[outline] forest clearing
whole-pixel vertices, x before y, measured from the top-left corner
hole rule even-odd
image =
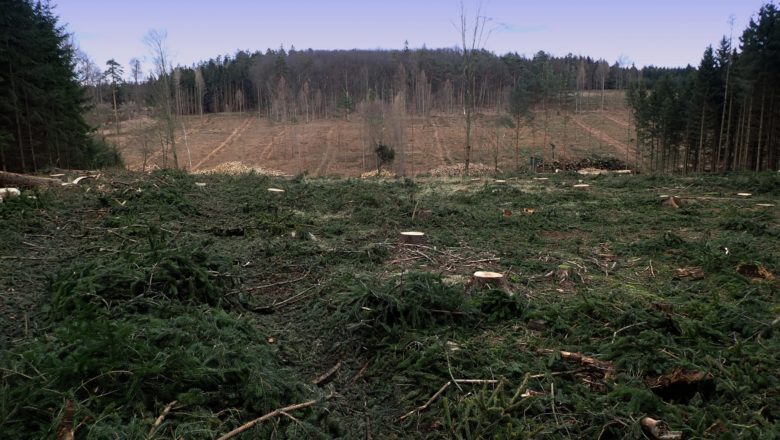
[[[617,2],[611,7],[584,2],[453,1],[431,2],[259,2],[228,0],[217,6],[196,2],[134,2],[97,8],[89,1],[2,0],[0,10],[0,439],[102,440],[107,439],[427,439],[780,439],[780,7],[775,0],[724,0],[701,7],[690,2]]]
[[[504,179],[345,180],[187,174],[160,170],[151,174],[109,172],[62,189],[27,191],[0,204],[0,281],[3,346],[0,427],[7,438],[52,437],[60,429],[82,438],[106,438],[117,432],[132,438],[217,438],[268,413],[236,438],[643,438],[642,424],[651,419],[688,438],[772,438],[778,434],[780,326],[778,305],[780,179],[775,173],[687,177],[557,174],[506,175]],[[474,283],[476,270],[502,273],[504,282]],[[423,243],[402,244],[399,233],[412,230],[425,232]]]
[[[182,117],[175,134],[181,155],[185,157],[183,168],[200,173],[225,163],[239,162],[246,166],[278,171],[288,175],[303,173],[314,176],[335,176],[354,177],[376,169],[376,159],[372,151],[366,148],[368,132],[364,118],[359,114],[346,118],[325,118],[296,122],[277,122],[262,113],[222,113]],[[489,112],[476,115],[472,161],[505,171],[531,168],[529,158],[537,157],[546,163],[571,162],[592,157],[614,157],[630,167],[636,167],[636,133],[630,122],[630,112],[623,91],[605,91],[605,111],[600,111],[601,93],[594,93],[582,99],[590,110],[571,115],[553,111],[536,111],[533,124],[524,124],[519,131],[512,127],[498,125],[501,116]],[[441,113],[424,116],[409,115],[405,119],[405,165],[403,170],[396,168],[396,172],[411,176],[428,173],[435,168],[464,162],[464,128],[462,116]],[[109,142],[118,144],[126,166],[132,170],[157,169],[163,166],[160,148],[144,150],[142,140],[153,128],[154,121],[147,117],[137,117],[123,122],[125,129],[119,136],[114,133],[112,123],[106,124],[102,133]]]

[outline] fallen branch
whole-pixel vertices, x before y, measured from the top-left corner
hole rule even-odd
[[[152,426],[148,435],[147,434],[147,439],[151,439],[156,431],[162,423],[167,415],[173,407],[177,402],[176,399],[165,406],[161,414],[157,418]]]
[[[296,294],[291,297],[279,302],[280,303],[274,303],[268,306],[261,306],[253,308],[252,311],[260,313],[273,313],[274,310],[279,308],[285,305],[293,303],[297,301],[310,295],[303,296],[306,293],[319,286],[319,283],[309,287]]]
[[[288,412],[309,407],[315,404],[317,400],[310,400],[310,401],[288,406],[283,408],[277,409],[265,415],[246,423],[222,436],[217,439],[220,440],[226,440],[232,438],[245,431],[250,429],[259,423],[280,415],[284,415],[290,417],[287,413]]]
[[[66,400],[65,405],[63,411],[63,416],[61,421],[58,427],[56,436],[56,440],[74,440],[75,436],[75,431],[73,428],[73,412],[74,414],[73,402],[70,400]]]
[[[342,364],[340,360],[336,365],[321,375],[316,378],[312,383],[318,386],[324,385],[329,382],[331,378],[340,368]]]
[[[368,361],[361,366],[361,367],[357,373],[352,377],[348,383],[345,388],[349,388],[350,387],[364,374],[367,369],[369,365]]]
[[[251,291],[263,289],[294,283],[300,281],[304,279],[308,276],[312,269],[309,269],[304,275],[300,277],[295,279],[289,280],[273,283],[266,285],[251,287],[247,288],[247,291]]]
[[[563,359],[573,361],[598,370],[602,370],[608,373],[613,373],[615,369],[614,365],[608,362],[599,360],[582,354],[581,353],[571,352],[561,350],[559,353]],[[540,349],[538,352],[548,354],[555,352],[555,350],[547,349]]]
[[[447,382],[424,404],[400,417],[398,420],[401,421],[417,413],[418,414],[426,409],[454,383],[457,384],[495,384],[499,382],[498,380],[465,379],[455,379]]]

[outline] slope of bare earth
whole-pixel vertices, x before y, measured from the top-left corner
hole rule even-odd
[[[276,122],[255,113],[223,113],[207,115],[182,117],[177,125],[176,142],[179,164],[193,171],[209,169],[226,162],[240,162],[248,167],[259,167],[288,174],[307,173],[320,176],[356,176],[375,167],[375,160],[371,150],[366,146],[364,125],[359,114],[352,114],[349,119],[318,119],[308,122]],[[530,156],[541,156],[544,160],[559,159],[574,160],[595,155],[615,157],[630,163],[635,153],[632,141],[636,136],[621,92],[609,92],[602,112],[600,96],[592,95],[580,112],[572,113],[535,110],[533,124],[521,123],[518,144],[514,127],[495,129],[497,114],[489,112],[478,113],[474,120],[471,160],[501,169],[513,169],[517,166],[527,166]],[[460,163],[464,160],[464,121],[460,114],[408,115],[405,135],[407,140],[403,170],[397,157],[395,171],[411,175],[423,174],[439,166]],[[160,143],[153,124],[140,124],[130,121],[124,123],[123,134],[117,139],[127,166],[132,169],[151,169],[164,166]],[[106,130],[109,141],[118,138]]]

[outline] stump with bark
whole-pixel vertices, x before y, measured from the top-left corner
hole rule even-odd
[[[423,232],[413,231],[400,232],[400,242],[403,244],[423,244],[425,241],[425,235]]]
[[[507,285],[504,275],[498,272],[482,271],[478,271],[473,273],[473,286],[478,289],[486,289],[490,288],[495,289],[506,289]]]

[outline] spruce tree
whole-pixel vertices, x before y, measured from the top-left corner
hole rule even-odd
[[[11,171],[36,171],[44,167],[87,167],[98,166],[117,160],[115,156],[93,144],[89,137],[90,128],[83,119],[85,103],[83,87],[76,80],[74,51],[63,28],[58,25],[56,17],[48,4],[23,0],[0,0],[0,59],[0,139],[3,139],[0,157],[2,168]]]

